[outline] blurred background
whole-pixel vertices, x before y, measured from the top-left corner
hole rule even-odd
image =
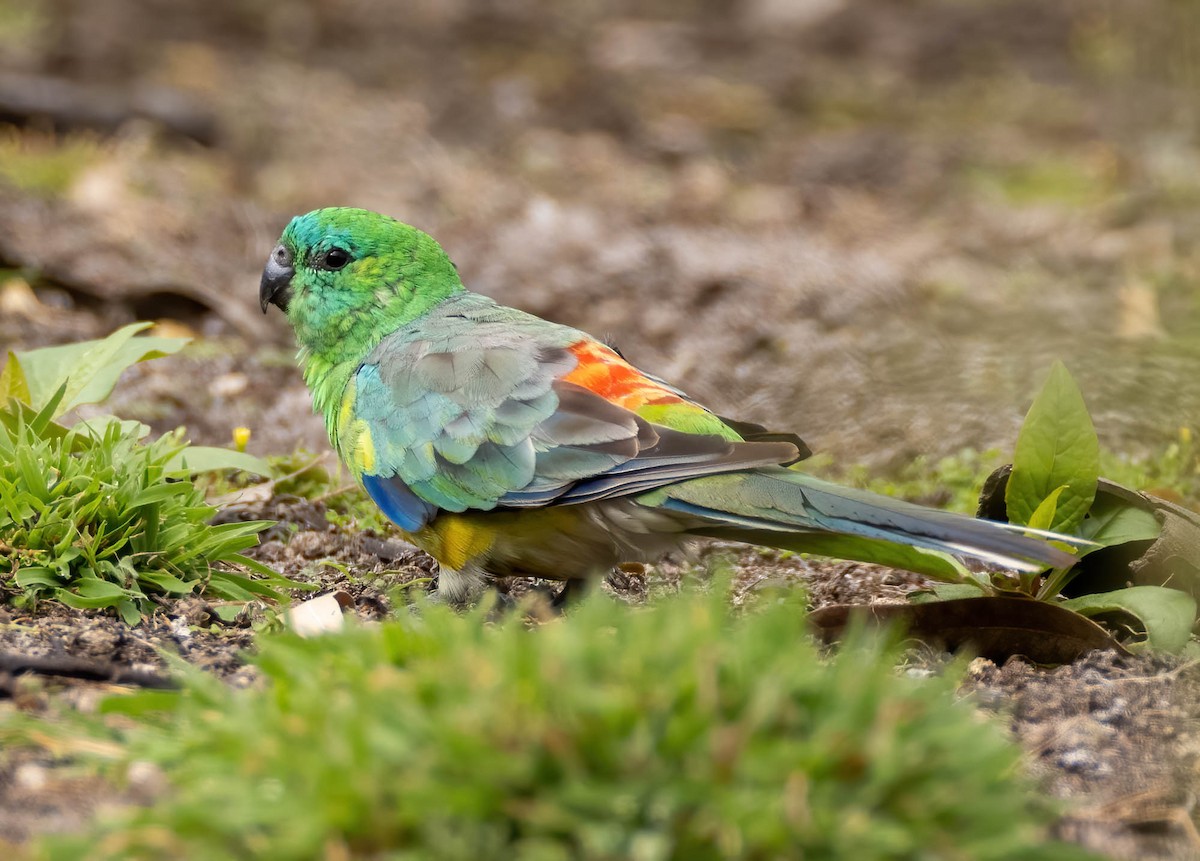
[[[262,264],[290,215],[335,203],[378,209],[435,234],[474,290],[608,339],[636,364],[676,382],[723,413],[794,430],[837,460],[892,471],[918,455],[1011,445],[1020,418],[1054,358],[1063,358],[1082,385],[1105,445],[1127,452],[1159,449],[1200,417],[1200,2],[1196,0],[588,0],[104,0],[0,0],[0,348],[21,348],[99,335],[136,318],[200,336],[186,354],[135,368],[113,411],[167,428],[185,424],[195,442],[226,443],[233,426],[253,428],[252,450],[275,453],[327,445],[292,360],[293,346],[281,314],[260,315],[256,291]]]

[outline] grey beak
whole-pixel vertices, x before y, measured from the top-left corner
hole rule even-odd
[[[266,313],[269,304],[274,304],[286,313],[289,297],[291,280],[295,273],[291,251],[281,243],[273,251],[264,269],[260,283],[259,297],[261,310]]]

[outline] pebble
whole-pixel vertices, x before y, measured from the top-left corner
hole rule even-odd
[[[166,793],[169,788],[168,781],[161,767],[154,763],[142,760],[131,762],[126,771],[126,778],[128,782],[129,789],[139,797],[150,801]]]
[[[245,374],[238,372],[229,372],[216,377],[208,386],[208,392],[212,398],[230,398],[241,394],[247,390],[249,383],[249,379]]]
[[[48,782],[47,768],[34,763],[24,763],[17,767],[13,774],[13,780],[16,785],[27,791],[35,792],[45,788]]]
[[[1060,752],[1055,759],[1058,765],[1065,770],[1080,774],[1088,774],[1096,776],[1112,773],[1112,767],[1097,756],[1094,752],[1080,748],[1073,748]]]

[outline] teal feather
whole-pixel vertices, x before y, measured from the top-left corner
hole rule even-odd
[[[794,450],[775,444],[745,444],[738,450],[725,438],[684,434],[657,427],[591,391],[559,381],[577,362],[567,348],[584,335],[466,293],[451,297],[380,342],[354,376],[354,418],[368,429],[375,455],[370,474],[399,481],[415,496],[446,511],[489,510],[497,506],[521,507],[574,501],[590,482],[601,482],[593,497],[634,493],[670,481],[777,461]],[[627,463],[637,466],[626,475]]]

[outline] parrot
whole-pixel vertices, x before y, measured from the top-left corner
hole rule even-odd
[[[302,374],[335,451],[368,495],[408,541],[435,557],[440,566],[435,598],[458,605],[475,600],[496,577],[527,576],[564,582],[561,599],[624,563],[648,562],[702,539],[718,539],[889,565],[945,579],[965,573],[963,558],[1024,573],[1072,565],[1076,557],[1026,529],[925,507],[829,482],[792,468],[810,452],[798,436],[719,416],[673,385],[632,365],[615,349],[579,330],[512,308],[467,289],[448,255],[432,236],[389,216],[362,209],[332,206],[292,218],[267,260],[258,289],[261,309],[278,306],[294,330]]]

